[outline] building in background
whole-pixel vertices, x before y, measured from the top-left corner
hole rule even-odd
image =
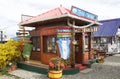
[[[95,38],[94,39],[94,46],[95,48],[100,50],[102,53],[102,51],[107,53],[105,54],[112,54],[119,53],[120,51],[120,18],[116,18],[118,19],[112,19],[100,21],[102,24],[102,25],[98,27],[98,31],[94,33]]]

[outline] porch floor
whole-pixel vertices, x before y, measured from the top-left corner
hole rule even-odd
[[[21,62],[17,64],[18,68],[20,68],[26,70],[35,72],[43,74],[47,74],[48,72],[48,65],[42,64],[40,61],[30,60],[29,61]],[[78,72],[80,71],[79,67],[74,67],[76,68],[67,68],[63,70],[63,75],[67,75],[80,73]]]
[[[43,68],[48,69],[48,65],[43,64],[39,61],[33,60],[28,60],[30,61],[25,61],[24,63],[38,67],[42,67]]]

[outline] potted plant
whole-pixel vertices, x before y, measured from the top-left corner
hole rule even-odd
[[[48,76],[50,79],[60,79],[62,76],[62,71],[64,67],[65,69],[64,61],[59,57],[54,57],[56,58],[51,58],[49,63],[49,67]]]
[[[10,60],[8,65],[10,66],[10,67],[8,71],[13,71],[17,69],[17,63],[19,58],[15,56],[12,56],[11,62]]]
[[[11,72],[9,71],[13,71],[17,69],[17,68],[16,64],[15,64],[11,62],[9,64],[10,67],[8,71]]]

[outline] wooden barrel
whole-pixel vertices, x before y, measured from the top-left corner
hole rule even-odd
[[[62,70],[56,71],[52,71],[54,70],[48,72],[48,77],[51,79],[60,79],[62,76]]]

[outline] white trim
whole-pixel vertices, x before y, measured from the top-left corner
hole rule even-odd
[[[80,28],[78,29],[82,28],[86,28],[95,24],[95,22],[93,22],[87,25],[81,26],[72,25],[69,21],[70,20],[67,20],[67,24],[72,27],[76,28]]]
[[[39,20],[29,21],[28,19],[28,22],[26,21],[23,22],[18,25],[25,25],[37,22],[42,22],[43,21],[55,19],[59,18],[68,17],[80,20],[88,22],[93,23],[94,21],[83,18],[73,15],[69,14],[63,14],[63,15],[51,17],[38,19]],[[95,24],[100,25],[102,24],[100,23],[96,21],[95,20]]]

